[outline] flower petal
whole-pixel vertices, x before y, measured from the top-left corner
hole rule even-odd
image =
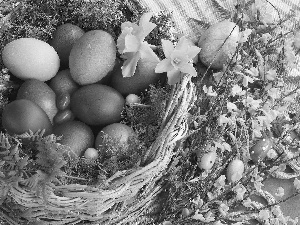
[[[137,38],[137,37],[131,34],[127,34],[125,37],[125,50],[124,48],[123,53],[130,52],[137,52],[139,49],[141,43],[140,42]]]
[[[145,38],[156,26],[156,24],[149,22],[151,17],[153,16],[153,13],[149,12],[148,13],[144,13],[141,17],[139,23],[140,32],[139,32],[138,36],[142,42]]]
[[[170,57],[172,52],[174,51],[174,47],[172,42],[171,41],[162,39],[161,41],[164,54],[166,58],[169,58]]]
[[[194,77],[198,76],[197,75],[197,72],[191,63],[186,63],[188,64],[185,64],[181,67],[179,68],[181,72],[190,74],[191,75]]]
[[[193,59],[200,51],[202,49],[196,46],[190,46],[188,50],[188,54],[187,52],[188,56],[188,58],[191,59]]]
[[[171,60],[167,58],[163,60],[158,63],[155,69],[155,73],[161,73],[170,71],[174,70],[174,68],[171,63]]]
[[[178,67],[184,66],[183,65],[188,63],[190,60],[185,52],[177,50],[176,48],[172,53],[170,57],[172,61],[172,63]]]
[[[139,26],[136,24],[129,22],[125,22],[121,24],[121,28],[122,32],[126,29],[130,29],[134,35],[136,34],[139,29]]]
[[[130,77],[134,75],[136,68],[138,62],[140,58],[140,54],[139,52],[133,53],[129,52],[131,53],[126,53],[124,56],[127,58],[123,64],[122,69],[122,73],[123,77]]]
[[[146,42],[142,42],[142,45],[141,43],[139,51],[141,55],[141,58],[147,58],[152,60],[150,61],[157,61],[157,63],[161,61],[159,60],[158,56],[155,53],[151,47],[153,47]]]
[[[144,13],[141,17],[139,22],[139,26],[143,26],[148,24],[150,20],[153,15],[153,13],[151,12],[146,12],[148,13]]]
[[[120,54],[123,54],[123,52],[125,48],[125,38],[127,35],[132,33],[133,29],[132,27],[124,27],[126,28],[122,29],[122,33],[120,35],[117,40],[117,47]]]
[[[174,69],[172,70],[167,72],[168,82],[169,85],[173,85],[179,82],[181,77],[181,72],[178,70]]]
[[[184,36],[180,38],[179,41],[176,46],[176,50],[184,52],[188,52],[187,51],[190,45],[190,41]]]

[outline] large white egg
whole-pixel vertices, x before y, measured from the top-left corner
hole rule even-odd
[[[19,78],[23,80],[32,79],[36,79],[41,81],[45,81],[49,80],[57,74],[60,64],[60,60],[58,55],[54,48],[47,43],[43,41],[33,38],[21,38],[8,43],[4,48],[2,54],[2,59],[4,64],[10,71],[14,75]]]

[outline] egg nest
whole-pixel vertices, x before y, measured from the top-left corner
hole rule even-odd
[[[105,142],[102,153],[97,160],[88,160],[83,157],[76,160],[69,160],[57,153],[56,136],[51,139],[52,147],[43,145],[46,141],[41,133],[29,133],[25,134],[27,142],[23,144],[19,137],[7,135],[1,123],[1,132],[2,150],[11,146],[19,146],[17,151],[18,159],[24,159],[24,174],[27,178],[32,177],[31,182],[24,185],[34,190],[36,188],[33,174],[37,169],[52,174],[53,178],[57,176],[59,184],[64,185],[75,183],[85,185],[96,186],[105,188],[107,179],[117,172],[137,168],[144,156],[147,149],[157,137],[164,111],[164,106],[169,94],[169,88],[158,84],[152,86],[140,96],[143,104],[152,107],[135,107],[125,106],[122,115],[122,123],[129,125],[137,132],[137,138],[131,138],[126,146],[120,145],[110,137],[105,136]],[[145,11],[139,4],[133,1],[113,1],[109,0],[93,1],[47,1],[10,1],[0,2],[1,16],[1,28],[0,32],[1,40],[0,46],[1,52],[6,44],[19,38],[35,38],[47,42],[52,38],[53,33],[58,26],[65,23],[75,24],[85,31],[97,29],[108,31],[116,41],[121,32],[121,24],[126,21],[136,22]],[[1,91],[0,108],[1,114],[6,105],[15,100],[19,88],[23,81],[11,75],[1,61],[1,68],[0,83]],[[169,29],[173,25],[168,14],[158,14],[151,19],[157,26],[147,38],[148,42],[157,46],[161,39],[170,37]],[[6,195],[1,196],[2,214],[6,220],[10,221],[9,217],[18,211],[18,206]],[[16,161],[7,168],[2,168],[6,170],[17,165]],[[9,140],[9,144],[5,145],[3,140]],[[162,56],[162,51],[158,50],[157,54]],[[10,211],[5,217],[6,210]]]
[[[173,157],[164,175],[158,183],[162,190],[142,216],[133,220],[138,224],[158,224],[168,220],[178,224],[206,224],[219,221],[226,223],[255,219],[262,222],[266,215],[276,214],[272,198],[262,192],[258,193],[266,199],[268,204],[262,209],[253,205],[245,213],[235,214],[229,210],[240,207],[242,202],[254,192],[261,181],[267,179],[275,168],[299,158],[284,158],[286,152],[280,152],[284,146],[298,147],[299,143],[287,141],[288,132],[292,130],[299,133],[300,112],[299,95],[293,96],[292,103],[285,106],[283,116],[277,118],[260,131],[265,135],[271,135],[275,137],[276,148],[280,154],[263,163],[255,165],[249,156],[249,146],[253,146],[258,139],[252,138],[254,132],[252,119],[263,115],[244,108],[241,101],[237,105],[246,112],[241,117],[246,121],[238,121],[235,126],[220,126],[220,115],[225,120],[235,114],[228,109],[227,102],[235,102],[239,97],[231,95],[231,89],[226,88],[232,84],[241,85],[242,81],[232,71],[236,71],[236,63],[232,62],[223,72],[226,79],[216,84],[215,77],[220,77],[221,73],[206,67],[199,62],[195,66],[199,75],[191,79],[196,87],[196,99],[188,117],[189,135],[183,140],[178,141]],[[106,137],[103,153],[96,161],[83,158],[71,161],[66,160],[56,149],[65,147],[57,144],[57,137],[44,138],[42,133],[29,133],[24,135],[28,141],[15,149],[17,157],[6,158],[10,163],[5,170],[16,167],[18,172],[22,170],[22,175],[14,174],[6,174],[11,184],[18,183],[47,199],[47,192],[38,192],[38,185],[59,185],[78,184],[107,189],[107,179],[121,171],[133,171],[144,165],[143,160],[148,148],[156,140],[162,125],[166,107],[172,93],[172,87],[165,83],[153,85],[141,95],[142,106],[125,106],[122,115],[122,122],[132,127],[137,134],[137,138],[131,138],[124,152],[124,146],[116,144],[116,140]],[[13,40],[23,37],[33,37],[47,42],[52,38],[52,34],[59,25],[66,23],[75,24],[87,31],[99,28],[110,33],[116,41],[121,32],[121,24],[126,21],[137,22],[145,10],[135,1],[108,0],[90,1],[29,0],[22,2],[10,0],[0,3],[0,9],[2,14],[0,35],[1,39],[0,47],[1,51],[6,44]],[[280,41],[269,44],[266,54],[278,57],[269,62],[281,76],[286,90],[290,90],[300,88],[300,78],[289,76],[282,53],[275,55],[276,49],[282,44],[283,36],[276,34],[276,27],[270,26],[263,27],[261,22],[255,17],[247,26],[264,34],[271,33]],[[1,62],[0,88],[1,92],[0,107],[1,112],[6,105],[16,99],[16,95],[22,81],[11,75]],[[169,14],[154,15],[151,19],[157,26],[146,39],[149,44],[160,46],[162,38],[176,41],[169,31],[174,28]],[[266,46],[257,41],[255,34],[245,41],[239,53],[245,65],[256,65],[260,59],[255,50]],[[237,156],[245,162],[245,175],[239,183],[225,183],[224,178],[228,164]],[[9,222],[21,211],[26,217],[26,212],[9,196],[3,194],[0,199],[2,216]],[[266,103],[269,99],[264,97],[270,80],[259,79],[249,85],[249,94],[256,99],[263,99]],[[212,144],[217,150],[217,159],[211,170],[206,171],[198,167],[198,158],[209,151]],[[6,134],[1,124],[1,150],[5,150],[9,146],[17,146],[21,143],[18,138]],[[34,174],[37,169],[50,175],[37,185]],[[183,216],[182,208],[187,208],[192,212],[190,216]],[[215,86],[216,97],[211,89],[210,97],[205,87]],[[239,23],[239,8],[231,20]],[[273,107],[283,106],[283,100],[279,98]],[[216,5],[217,13],[226,14],[220,5]],[[157,55],[164,59],[162,48],[156,50]],[[122,206],[115,205],[112,211],[121,210]],[[245,24],[241,23],[242,32],[246,29]],[[207,26],[201,21],[195,21],[200,25]],[[91,224],[83,219],[82,223]],[[245,194],[244,198],[236,197]]]
[[[85,31],[99,29],[109,32],[116,41],[121,32],[121,24],[126,21],[137,22],[140,17],[145,10],[137,3],[133,1],[128,2],[103,0],[102,1],[27,1],[21,4],[17,1],[1,2],[2,21],[1,28],[1,51],[7,43],[20,38],[35,38],[47,42],[52,38],[53,33],[58,26],[65,23],[70,23],[75,24]],[[150,89],[141,95],[142,104],[151,106],[151,108],[143,107],[125,107],[122,114],[122,122],[133,127],[138,134],[138,140],[131,140],[126,153],[121,151],[119,156],[111,157],[111,160],[102,160],[102,164],[96,160],[92,161],[81,159],[77,161],[72,161],[69,165],[65,167],[67,174],[77,177],[83,178],[78,180],[79,183],[92,184],[99,175],[99,166],[103,171],[103,176],[109,177],[117,171],[131,168],[140,160],[146,150],[155,139],[158,131],[163,114],[163,107],[168,95],[169,88],[156,83],[156,86],[152,85]],[[4,107],[15,99],[19,88],[23,81],[10,74],[3,64],[1,59],[1,109],[1,116]],[[158,25],[146,39],[150,44],[157,45],[162,38],[168,39],[170,36],[169,30],[172,25],[170,15],[160,14],[152,17],[152,21]],[[22,144],[22,153],[33,157],[37,152],[36,148],[33,143]],[[125,146],[116,146],[115,141],[107,139],[109,149],[121,149]],[[163,52],[159,50],[155,52],[161,56]],[[1,132],[5,132],[1,124]],[[68,183],[68,178],[63,182]],[[125,156],[130,154],[132,157]],[[147,127],[146,131],[143,127]],[[32,137],[33,140],[37,137]]]

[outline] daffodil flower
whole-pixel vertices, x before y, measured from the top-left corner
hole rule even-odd
[[[153,46],[144,41],[145,37],[157,26],[155,24],[149,21],[152,16],[152,13],[146,13],[142,15],[138,25],[130,22],[124,22],[121,26],[122,32],[117,41],[118,50],[122,57],[125,61],[122,67],[122,71],[123,77],[130,77],[134,75],[138,61],[142,58],[150,57],[156,59],[159,63],[159,57],[152,51]]]
[[[197,73],[192,63],[192,59],[200,52],[200,48],[191,44],[191,43],[186,37],[181,37],[178,43],[175,48],[171,41],[167,40],[162,40],[162,46],[164,54],[166,58],[160,62],[158,64],[155,69],[155,73],[160,73],[167,72],[168,80],[168,84],[172,85],[176,84],[180,79],[182,73],[186,73],[196,77]]]

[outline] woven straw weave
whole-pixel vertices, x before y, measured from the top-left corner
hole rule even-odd
[[[212,24],[222,19],[216,12],[211,0],[138,0],[143,6],[154,12],[164,11],[168,12],[172,12],[174,21],[177,27],[178,31],[188,35],[193,38],[197,38],[201,34],[201,30],[194,29],[193,25],[187,21],[191,18],[201,20]],[[269,0],[270,4],[267,10],[271,12],[275,20],[278,20],[278,15],[273,6],[277,8],[281,15],[285,15],[292,9],[300,13],[300,0]],[[234,10],[234,5],[238,2],[242,2],[237,0],[215,0],[221,5],[225,7],[223,8],[230,10]],[[297,17],[291,20],[295,23],[297,22]]]

